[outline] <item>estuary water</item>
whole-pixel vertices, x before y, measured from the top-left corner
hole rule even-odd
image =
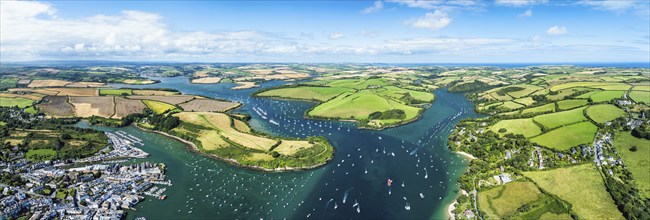
[[[336,149],[335,158],[326,165],[313,170],[279,173],[266,173],[236,167],[190,151],[184,144],[171,138],[132,127],[114,128],[95,126],[90,127],[107,131],[122,130],[143,140],[145,144],[142,149],[151,154],[148,158],[135,160],[167,163],[167,175],[174,185],[166,188],[167,200],[148,199],[136,205],[137,210],[129,212],[128,218],[145,217],[152,219],[231,219],[235,218],[254,219],[264,218],[291,219],[447,219],[447,206],[453,201],[458,190],[457,179],[467,167],[466,159],[448,150],[446,145],[448,135],[455,124],[462,118],[479,116],[474,113],[472,104],[461,94],[448,93],[443,90],[435,90],[436,100],[418,121],[399,127],[378,131],[357,129],[352,123],[332,121],[304,119],[304,112],[316,103],[249,97],[257,88],[245,90],[231,90],[232,84],[190,84],[186,77],[157,78],[162,83],[151,85],[134,85],[112,84],[116,87],[151,88],[173,88],[185,93],[243,102],[243,106],[235,111],[252,115],[251,126],[255,129],[276,135],[298,137],[325,136]],[[265,82],[262,87],[278,86],[285,82]],[[393,181],[388,187],[388,179]]]

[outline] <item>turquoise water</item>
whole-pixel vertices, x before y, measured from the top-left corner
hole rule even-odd
[[[168,218],[211,218],[230,219],[235,218],[344,219],[407,219],[446,218],[447,205],[452,202],[457,192],[457,179],[467,167],[465,159],[449,151],[445,144],[450,131],[461,118],[478,116],[473,113],[473,105],[461,94],[453,94],[440,90],[435,92],[437,98],[433,106],[425,111],[421,119],[405,126],[380,131],[358,130],[352,123],[303,119],[303,113],[315,103],[253,98],[249,95],[257,89],[241,90],[230,90],[231,84],[204,85],[189,84],[185,77],[160,78],[161,84],[138,86],[116,84],[112,86],[124,87],[174,88],[185,93],[239,101],[245,105],[236,111],[248,113],[253,116],[251,124],[254,128],[277,135],[302,137],[318,135],[327,137],[336,149],[335,157],[329,164],[314,170],[283,173],[266,173],[238,168],[192,152],[184,144],[164,136],[139,130],[133,127],[119,128],[94,127],[105,130],[122,130],[144,140],[145,146],[141,148],[152,155],[145,161],[162,162],[168,165],[167,175],[174,185],[168,188],[166,201],[149,199],[136,206],[137,211],[130,211],[128,219],[144,216],[151,219]],[[261,109],[267,113],[268,120],[262,119],[252,108]],[[263,87],[282,85],[282,81],[263,84]],[[388,178],[393,180],[392,187],[387,187]],[[269,123],[269,119],[276,121],[279,125]],[[410,210],[404,208],[408,202]]]

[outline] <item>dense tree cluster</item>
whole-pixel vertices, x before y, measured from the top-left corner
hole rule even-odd
[[[485,90],[495,87],[487,83],[477,80],[474,81],[469,83],[457,84],[463,81],[456,81],[452,82],[448,89],[449,92],[471,92],[483,90]]]
[[[369,118],[370,120],[379,119],[379,120],[384,119],[402,119],[406,118],[406,114],[405,114],[404,110],[400,109],[392,109],[383,112],[379,112],[379,111],[369,114]]]

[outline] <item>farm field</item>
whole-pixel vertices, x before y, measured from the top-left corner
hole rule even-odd
[[[239,103],[223,101],[208,99],[197,99],[199,98],[180,104],[184,111],[201,112],[224,112],[231,109],[238,107],[240,105]]]
[[[147,84],[151,84],[155,83],[155,81],[147,79],[142,80],[138,79],[139,80],[132,79],[128,79],[123,81],[122,82],[122,83],[127,84],[133,84],[140,85]]]
[[[107,86],[106,85],[105,83],[95,82],[73,82],[71,83],[66,85],[66,87],[83,88],[95,88]]]
[[[62,87],[66,85],[71,83],[71,82],[63,80],[32,80],[30,84],[26,87],[32,88],[47,87]]]
[[[19,88],[12,88],[7,91],[14,92],[19,92],[32,93],[36,93],[44,95],[56,96],[58,93],[58,91],[52,91],[44,89],[37,89]]]
[[[74,107],[76,116],[81,117],[90,117],[94,115],[106,118],[110,118],[114,113],[114,97],[110,96],[94,97],[75,97],[71,96],[69,101]]]
[[[191,83],[198,84],[211,84],[218,83],[220,82],[222,78],[220,77],[205,77],[203,78],[199,78],[193,79],[192,78]]]
[[[0,97],[11,98],[20,98],[29,99],[34,101],[38,101],[42,99],[44,96],[44,95],[36,93],[21,94],[7,93],[0,93]]]
[[[282,140],[280,144],[275,148],[272,150],[276,151],[281,154],[286,155],[293,155],[298,152],[298,150],[302,149],[306,149],[314,147],[315,146],[307,141],[286,140]]]
[[[566,99],[569,96],[576,95],[582,93],[586,93],[591,91],[595,91],[597,89],[587,88],[571,88],[569,89],[565,89],[557,91],[557,94],[552,94],[549,92],[550,93],[545,96],[549,99],[552,100],[562,100]],[[583,97],[586,99],[589,97]]]
[[[236,129],[241,132],[247,133],[251,133],[252,129],[244,122],[240,120],[236,119],[233,119],[233,124],[235,128]]]
[[[0,89],[5,88],[10,88],[15,87],[18,82],[18,79],[12,78],[3,78],[5,79],[0,79]]]
[[[570,110],[547,114],[536,116],[532,119],[536,122],[541,124],[548,129],[552,129],[561,126],[569,124],[587,120],[583,113],[585,107],[581,108]]]
[[[614,141],[614,145],[619,153],[624,162],[631,172],[639,190],[639,193],[645,198],[650,198],[650,173],[647,171],[650,170],[650,140],[635,137],[630,134],[630,132],[620,132],[615,134]],[[636,151],[629,150],[634,146],[637,148]]]
[[[115,114],[112,118],[121,118],[126,116],[130,114],[139,113],[143,111],[146,107],[141,100],[131,100],[120,97],[115,97]]]
[[[362,91],[353,94],[345,93],[325,103],[319,105],[307,113],[309,116],[313,116],[329,118],[352,119],[368,119],[369,114],[375,112],[381,112],[392,109],[402,109],[405,113],[405,118],[402,120],[411,120],[417,117],[418,112],[420,109],[415,107],[409,106],[387,98],[378,95],[368,91]]]
[[[260,86],[258,85],[254,82],[240,81],[235,83],[239,84],[239,85],[232,88],[232,89],[237,90],[244,89],[248,89]]]
[[[133,95],[131,96],[126,97],[130,99],[147,100],[151,100],[158,101],[174,105],[186,102],[191,100],[195,98],[195,96],[187,95],[179,95],[159,96],[150,96],[152,95],[146,96]]]
[[[555,103],[551,103],[540,106],[531,108],[522,109],[520,114],[535,114],[542,113],[555,112]]]
[[[572,204],[572,209],[580,218],[587,219],[623,219],[623,217],[616,207],[611,197],[607,191],[600,175],[595,166],[591,163],[546,171],[524,172],[524,175],[530,178],[535,182],[543,189],[551,193]]]
[[[557,102],[559,110],[566,110],[578,107],[583,106],[588,104],[588,100],[584,99],[568,99],[570,100],[565,100],[559,101]]]
[[[503,134],[511,133],[516,134],[521,134],[526,137],[530,137],[535,136],[542,133],[541,129],[538,125],[533,122],[533,119],[529,118],[525,118],[521,119],[502,120],[491,126],[489,129],[496,133]],[[506,129],[506,132],[499,132],[500,129]]]
[[[593,140],[598,128],[590,122],[586,121],[561,127],[557,129],[552,130],[543,134],[530,139],[532,143],[533,142],[546,147],[563,151],[570,149],[572,147],[577,146],[581,144],[590,144]]]
[[[266,91],[256,94],[256,96],[275,97],[296,99],[307,100],[314,100],[323,102],[331,99],[349,90],[349,89],[337,87],[319,87],[299,86],[301,87],[282,88]]]
[[[594,103],[603,102],[608,102],[613,99],[621,98],[625,93],[625,91],[601,91],[593,94],[589,97],[593,100]]]
[[[175,95],[179,95],[179,92],[168,91],[158,90],[132,90],[133,95],[152,96],[164,96]]]
[[[24,108],[33,104],[34,101],[29,99],[21,98],[17,97],[13,98],[7,97],[0,97],[0,106],[8,107],[17,106],[21,108]]]
[[[75,117],[75,112],[74,108],[68,101],[68,97],[62,96],[48,96],[44,98],[45,101],[37,105],[36,106],[43,112],[48,116],[57,117]]]
[[[627,113],[621,109],[613,105],[609,104],[601,104],[599,105],[594,105],[587,108],[586,111],[587,116],[593,120],[594,121],[601,124],[615,119],[619,117],[623,116]]]
[[[634,101],[638,103],[641,103],[650,104],[650,91],[632,91],[629,93],[629,97]]]
[[[57,92],[56,95],[59,96],[97,96],[98,94],[97,90],[93,88],[48,88],[43,90]]]
[[[108,95],[119,96],[123,94],[130,95],[132,95],[133,94],[131,89],[100,89],[99,91],[99,95]]]
[[[141,101],[146,105],[146,106],[152,110],[157,114],[161,114],[169,110],[172,110],[177,108],[173,105],[163,102],[151,100],[145,100],[147,99]]]
[[[479,192],[478,197],[479,208],[486,212],[486,217],[489,219],[501,219],[505,217],[510,216],[516,213],[518,208],[523,205],[528,204],[540,199],[544,196],[540,190],[531,182],[514,181],[485,191]]]
[[[322,163],[332,156],[333,152],[333,148],[320,139],[310,139],[314,142],[310,142],[303,140],[285,140],[277,138],[259,136],[249,133],[241,132],[250,129],[245,123],[234,119],[230,116],[222,113],[198,112],[181,112],[173,115],[182,121],[180,126],[172,131],[188,136],[196,137],[193,141],[202,148],[205,152],[236,161],[241,164],[250,165],[267,168],[281,168],[287,166],[297,167],[306,166]],[[204,129],[194,126],[187,126],[191,124],[203,127]],[[232,124],[230,120],[234,120]]]

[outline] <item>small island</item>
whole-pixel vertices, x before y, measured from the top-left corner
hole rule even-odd
[[[359,128],[374,129],[382,129],[402,125],[417,120],[425,108],[429,107],[436,97],[431,93],[432,89],[423,85],[417,80],[405,80],[397,78],[372,76],[347,79],[334,79],[322,78],[311,82],[285,86],[266,90],[262,89],[253,95],[260,97],[273,97],[277,98],[313,101],[320,103],[305,113],[307,118],[353,121],[358,123]]]

